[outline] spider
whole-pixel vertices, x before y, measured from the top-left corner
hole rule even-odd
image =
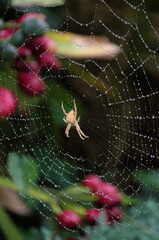
[[[77,118],[79,119],[76,119],[77,115],[77,109],[76,104],[74,99],[74,110],[69,111],[71,112],[66,113],[65,108],[64,110],[63,101],[61,106],[64,113],[66,117],[63,118],[64,122],[68,124],[65,131],[66,136],[69,137],[69,133],[71,126],[75,126],[78,133],[81,139],[84,140],[87,138],[88,138],[90,137],[86,136],[80,128],[79,124],[78,124],[80,120],[80,117]]]

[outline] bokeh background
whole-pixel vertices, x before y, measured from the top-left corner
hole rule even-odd
[[[97,53],[93,56],[79,56],[73,57],[56,53],[63,66],[55,72],[47,71],[42,74],[47,87],[47,94],[41,97],[31,98],[19,92],[16,82],[16,72],[12,70],[11,66],[0,61],[0,86],[6,86],[13,90],[19,97],[19,107],[16,113],[7,120],[0,120],[0,173],[3,178],[8,179],[10,175],[14,175],[8,162],[9,154],[14,152],[20,156],[27,156],[30,161],[32,175],[37,176],[37,180],[25,174],[21,165],[17,164],[16,168],[35,187],[46,189],[48,193],[54,194],[52,189],[61,190],[69,186],[75,186],[85,176],[91,172],[118,186],[131,203],[131,198],[140,199],[145,203],[148,199],[155,198],[158,193],[158,131],[158,114],[159,108],[158,93],[159,89],[158,80],[159,67],[158,62],[158,42],[159,38],[158,21],[159,5],[158,1],[138,1],[72,0],[67,0],[63,5],[54,7],[40,6],[23,7],[7,5],[1,0],[0,15],[6,21],[17,18],[27,12],[39,12],[45,14],[50,27],[53,32],[71,33],[69,37],[71,42],[74,33],[79,34],[77,42],[81,42],[81,36],[85,35],[89,39],[93,39],[100,49],[100,41],[96,41],[97,36],[108,38],[111,42],[119,46],[120,50],[118,54],[99,58]],[[16,224],[22,228],[40,227],[42,223],[51,214],[48,208],[21,192],[20,195],[27,206],[26,212],[17,212],[16,208],[17,204],[12,195],[8,195],[8,204],[4,203],[2,190],[2,203],[6,208]],[[61,109],[62,100],[67,111],[72,110],[74,98],[77,103],[78,113],[81,117],[80,124],[82,130],[89,136],[89,140],[81,141],[75,129],[71,129],[70,138],[66,138],[64,133],[66,125],[63,121],[63,113]],[[62,33],[61,36],[55,36],[55,42],[68,48],[65,37]],[[85,46],[82,41],[81,48]],[[75,50],[70,47],[70,52]],[[137,213],[141,209],[140,204]],[[149,189],[147,183],[151,184]]]

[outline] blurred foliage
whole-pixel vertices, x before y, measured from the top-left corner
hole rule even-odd
[[[64,4],[65,1],[63,0],[40,0],[42,1],[38,0],[26,0],[23,2],[19,0],[11,0],[11,6],[35,6],[33,5],[38,6],[49,7],[53,7]]]
[[[158,172],[159,163],[151,156],[157,155],[155,141],[147,138],[139,138],[139,136],[147,136],[158,139],[157,131],[154,133],[154,124],[148,118],[146,123],[141,119],[140,126],[133,119],[136,115],[136,110],[133,102],[126,102],[127,99],[138,99],[138,80],[140,78],[140,88],[145,95],[149,93],[151,84],[151,92],[159,91],[158,78],[158,68],[154,63],[153,58],[149,58],[150,50],[154,50],[158,44],[158,40],[149,25],[145,23],[145,13],[139,10],[145,6],[137,6],[138,11],[123,2],[112,1],[107,3],[112,7],[114,13],[121,15],[123,21],[119,21],[109,10],[106,1],[101,1],[73,0],[68,0],[65,6],[60,6],[53,8],[49,8],[50,4],[61,5],[64,1],[38,1],[38,7],[33,0],[28,1],[22,6],[23,2],[18,0],[12,0],[13,7],[9,8],[10,0],[0,0],[1,7],[0,15],[7,19],[16,18],[26,12],[40,12],[46,14],[51,29],[59,29],[48,33],[51,38],[57,42],[59,56],[61,56],[62,68],[56,72],[47,72],[43,74],[48,91],[46,96],[33,98],[28,97],[21,92],[16,83],[16,74],[10,65],[1,62],[0,73],[0,86],[7,87],[15,92],[19,100],[19,108],[16,114],[7,121],[1,120],[0,136],[0,168],[1,172],[0,185],[1,189],[8,189],[17,193],[31,209],[37,211],[38,217],[44,216],[40,227],[35,229],[31,224],[28,229],[24,230],[25,226],[20,227],[18,221],[13,221],[10,213],[0,207],[0,228],[3,233],[1,239],[12,240],[51,240],[53,235],[59,240],[69,237],[73,237],[84,240],[78,233],[66,232],[61,230],[56,224],[56,215],[60,212],[61,208],[73,210],[83,217],[88,207],[92,206],[96,199],[87,189],[76,183],[88,172],[95,172],[100,175],[106,175],[106,180],[121,184],[120,188],[131,195],[123,194],[122,204],[126,213],[123,223],[113,226],[102,225],[103,215],[99,220],[98,225],[93,228],[83,229],[90,240],[118,239],[127,240],[157,240],[159,232],[158,227],[159,218],[158,195],[159,191]],[[71,131],[71,138],[68,142],[64,134],[65,125],[61,108],[61,104],[63,100],[66,111],[71,111],[74,98],[76,100],[79,115],[81,115],[81,127],[89,133],[90,139],[84,144],[78,139],[75,131]],[[137,101],[141,117],[149,112],[158,116],[159,100],[155,97]],[[101,61],[98,47],[102,45],[106,47],[121,45],[125,52],[125,56],[121,53],[116,61],[112,59],[110,68],[110,59],[107,53]],[[158,29],[158,1],[148,1],[146,11],[156,29]],[[80,48],[85,43],[90,44],[90,37],[96,40],[97,45],[89,46],[90,56],[87,50],[83,53]],[[122,116],[119,120],[112,123],[112,110],[115,115]],[[105,41],[105,37],[96,38],[97,35],[106,35],[115,44]],[[122,98],[123,105],[110,107],[110,103],[120,102]],[[93,21],[93,38],[91,28],[88,23]],[[144,49],[143,39],[149,47]],[[142,70],[142,63],[148,59]],[[150,86],[145,79],[151,79]],[[26,5],[34,2],[34,6],[26,6]],[[154,55],[158,60],[158,51]],[[129,93],[125,93],[124,89],[129,89]],[[102,26],[109,26],[110,31]],[[137,28],[130,28],[132,23]],[[122,36],[126,36],[127,41],[123,40]],[[129,78],[126,83],[121,80]],[[98,11],[98,17],[93,18]],[[99,15],[103,24],[98,20]],[[149,201],[150,196],[155,200]],[[103,134],[107,135],[103,141]],[[68,154],[64,155],[66,148]],[[100,156],[96,162],[96,156]],[[77,21],[72,21],[73,17]],[[92,119],[90,123],[87,119]],[[131,73],[135,70],[135,74]]]
[[[158,235],[159,231],[158,227],[159,215],[159,207],[157,203],[153,201],[149,201],[143,205],[141,209],[141,205],[140,207],[131,209],[130,214],[130,216],[126,216],[124,222],[120,224],[118,224],[112,227],[105,224],[103,224],[104,220],[104,216],[101,216],[98,221],[98,225],[92,229],[88,227],[85,231],[87,234],[87,238],[83,238],[81,237],[77,239],[82,240],[86,239],[93,240],[97,240],[95,239],[104,240],[106,239],[111,240],[120,240],[118,239],[127,240],[150,240],[148,239],[156,240],[158,239]],[[102,214],[105,215],[105,213]]]

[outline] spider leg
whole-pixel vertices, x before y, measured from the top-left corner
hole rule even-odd
[[[77,124],[80,120],[80,115],[77,120]]]
[[[65,131],[66,136],[69,137],[69,133],[71,126],[71,124],[68,124]]]
[[[67,114],[65,110],[63,105],[63,101],[62,100],[61,106],[63,111],[66,116]]]
[[[79,135],[82,140],[86,140],[84,139],[89,137],[85,135],[80,128],[78,124],[76,124],[76,129]]]
[[[84,134],[82,130],[80,128],[80,131],[83,137],[84,136],[86,138],[90,138],[88,136]]]
[[[63,120],[66,124],[67,123],[65,119],[65,118],[64,116]]]
[[[75,100],[73,101],[74,103],[74,105],[75,117],[77,116],[77,108]]]

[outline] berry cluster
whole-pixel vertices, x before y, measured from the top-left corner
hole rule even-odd
[[[93,195],[97,196],[98,200],[97,201],[98,208],[96,208],[88,209],[83,221],[84,224],[87,224],[92,226],[96,224],[98,218],[99,218],[100,214],[105,208],[106,214],[105,224],[111,224],[115,222],[120,222],[122,219],[122,212],[120,208],[119,209],[119,205],[121,202],[121,195],[118,189],[115,185],[105,182],[98,177],[98,176],[91,174],[85,177],[82,182],[82,185],[86,187],[90,188],[91,191]],[[64,228],[71,229],[76,229],[81,225],[82,221],[80,217],[74,212],[72,211],[64,210],[58,217],[58,221]]]
[[[117,221],[121,221],[122,217],[122,213],[119,207],[119,206],[121,202],[121,194],[117,187],[114,185],[110,183],[105,182],[98,177],[98,176],[91,174],[85,177],[82,182],[84,186],[89,187],[91,191],[94,195],[98,197],[97,204],[98,202],[98,205],[106,210],[106,221],[109,225],[110,224]],[[100,211],[96,209],[90,209],[89,211],[88,209],[88,214],[86,215],[87,223],[91,224],[91,225],[95,224],[95,221],[98,217],[100,213]]]
[[[42,78],[43,71],[47,71],[54,70],[60,68],[60,61],[55,57],[56,49],[56,44],[50,39],[44,35],[48,28],[48,26],[45,20],[45,16],[43,14],[33,13],[27,13],[15,21],[11,21],[7,23],[4,23],[3,20],[0,20],[0,57],[3,61],[7,61],[12,62],[13,67],[17,72],[17,83],[20,89],[26,94],[30,96],[38,96],[44,94],[46,90],[45,84]],[[5,93],[9,94],[11,90],[7,89],[1,88],[0,95],[0,118],[3,117],[3,118],[8,117],[15,111],[17,102],[15,95],[12,92],[12,99],[11,96],[8,100],[8,95],[5,96]]]

